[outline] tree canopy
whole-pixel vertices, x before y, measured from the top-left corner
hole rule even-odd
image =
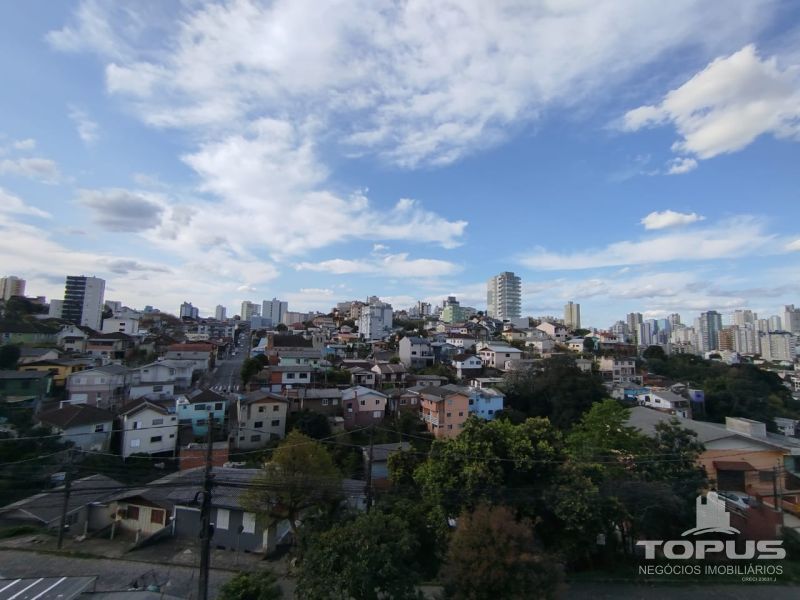
[[[255,572],[240,572],[222,586],[218,595],[218,600],[279,600],[284,597],[281,589],[274,574],[270,571],[263,570]]]

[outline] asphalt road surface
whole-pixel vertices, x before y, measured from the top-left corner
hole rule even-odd
[[[185,598],[197,598],[198,569],[192,567],[150,564],[140,562],[115,559],[79,558],[4,549],[0,551],[0,578],[12,578],[70,576],[97,576],[96,591],[113,591],[130,589],[132,582],[137,582],[140,589],[154,583],[160,584],[162,591],[168,594]],[[229,571],[221,571],[212,569],[209,578],[209,597],[215,599],[221,586],[236,573]]]
[[[243,360],[243,355],[239,352],[236,356],[229,359],[221,359],[217,361],[216,367],[215,371],[211,374],[209,385],[212,389],[217,389],[217,391],[237,391],[241,389],[240,371]]]

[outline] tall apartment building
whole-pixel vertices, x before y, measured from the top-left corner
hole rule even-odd
[[[581,328],[580,304],[569,301],[564,308],[564,323],[567,328],[573,330]]]
[[[221,305],[217,305],[215,309],[215,319],[219,321],[223,321],[226,320],[226,307]]]
[[[256,303],[248,301],[243,301],[241,305],[241,311],[240,315],[242,321],[249,321],[254,316],[260,316],[260,306]]]
[[[794,305],[784,305],[783,329],[788,332],[795,334],[800,334],[800,309],[796,309]]]
[[[745,309],[741,309],[739,310],[735,310],[732,316],[732,323],[737,326],[742,327],[748,324],[754,324],[758,319],[758,315],[751,310]]]
[[[795,360],[796,356],[796,348],[795,339],[793,335],[787,332],[770,332],[761,336],[761,355],[763,359],[770,361],[784,361],[791,362]]]
[[[78,325],[86,326],[99,331],[101,327],[104,300],[105,280],[96,277],[76,276],[66,276],[65,293],[61,312],[63,319],[70,321]]]
[[[719,349],[719,334],[722,328],[721,314],[714,310],[701,313],[699,320],[698,335],[698,340],[700,344],[699,352],[707,352]]]
[[[381,339],[391,331],[393,320],[393,310],[392,305],[381,301],[375,297],[371,297],[368,304],[362,307],[359,318],[357,322],[359,334],[366,340],[374,340]]]
[[[521,317],[521,278],[512,272],[504,272],[488,279],[487,286],[487,313],[489,317],[504,320],[517,319]]]
[[[25,296],[25,291],[26,282],[25,280],[15,276],[0,277],[0,299],[7,300],[14,296]]]
[[[273,326],[283,323],[288,312],[288,302],[282,301],[274,298],[270,301],[266,300],[262,301],[262,308],[261,315],[263,318],[270,319]]]
[[[179,314],[180,318],[184,318],[199,319],[199,308],[195,307],[189,302],[185,302],[181,304]]]
[[[639,344],[639,339],[638,335],[639,327],[643,322],[643,315],[637,312],[627,313],[626,320],[629,333],[633,338],[634,343]]]
[[[775,315],[769,317],[769,332],[783,331],[784,327],[781,316]]]

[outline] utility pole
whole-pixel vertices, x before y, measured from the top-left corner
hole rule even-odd
[[[370,436],[368,456],[368,462],[366,476],[366,512],[369,513],[370,511],[373,499],[372,484],[372,474],[374,439],[374,423],[370,428]]]
[[[213,413],[209,411],[208,416],[207,447],[204,482],[201,510],[201,528],[200,537],[201,543],[200,574],[198,584],[198,600],[208,600],[208,587],[210,564],[210,546],[212,534],[210,521],[211,505],[211,494],[213,483],[212,459],[213,437]]]
[[[773,467],[773,483],[774,505],[777,512],[782,512],[782,502],[780,497],[778,493],[778,469],[777,465]]]
[[[64,491],[61,515],[57,543],[57,549],[62,549],[68,509],[71,490],[72,466],[72,449],[67,449],[67,464],[65,468]]]

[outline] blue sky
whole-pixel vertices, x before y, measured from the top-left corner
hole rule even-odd
[[[767,316],[800,299],[800,10],[796,3],[761,0],[642,2],[638,0],[444,3],[318,2],[53,2],[0,3],[0,272],[27,278],[29,294],[60,297],[66,273],[106,277],[108,297],[139,308],[148,303],[173,312],[187,299],[208,315],[219,302],[236,314],[241,300],[288,299],[291,310],[327,310],[337,301],[379,294],[399,308],[456,294],[465,304],[484,307],[486,278],[509,269],[524,278],[523,310],[530,315],[560,314],[566,300],[581,302],[584,322],[604,328],[633,309],[655,317],[678,311],[688,320],[702,310],[750,307]]]

